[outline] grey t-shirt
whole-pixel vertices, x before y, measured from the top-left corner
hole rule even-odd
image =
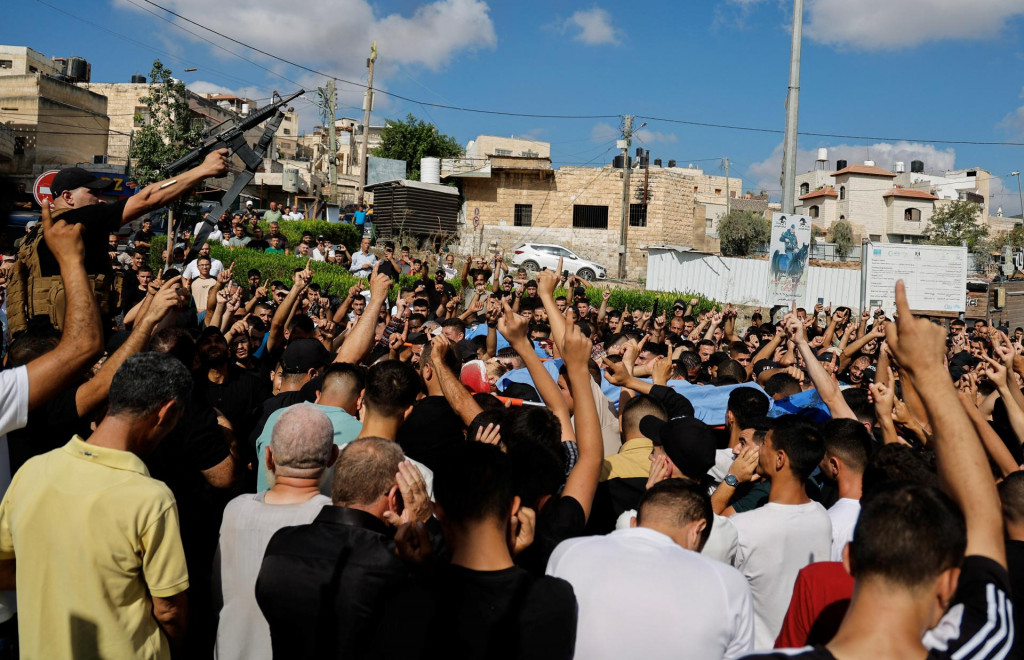
[[[213,593],[215,605],[220,612],[215,653],[218,659],[259,660],[272,660],[271,632],[255,599],[255,587],[265,551],[271,537],[281,528],[311,523],[323,507],[332,505],[331,498],[318,494],[302,504],[281,505],[265,504],[266,492],[239,495],[225,507],[220,533],[220,538],[213,568]]]

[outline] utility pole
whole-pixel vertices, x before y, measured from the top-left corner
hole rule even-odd
[[[337,183],[338,179],[337,160],[338,147],[337,143],[336,122],[336,96],[335,83],[334,79],[329,79],[327,86],[327,106],[329,114],[328,129],[329,168],[330,190],[330,200],[337,203]]]
[[[731,197],[730,190],[729,167],[729,159],[727,156],[724,160],[725,168],[725,176],[726,206],[726,217],[731,211]]]
[[[1021,182],[1020,178],[1022,173],[1018,170],[1010,173],[1010,176],[1016,176],[1018,179],[1018,187],[1019,195],[1021,206],[1021,216],[1024,220],[1024,193],[1022,193]]]
[[[377,57],[377,48],[375,40],[371,46],[370,56],[367,61],[368,73],[368,83],[366,93],[364,97],[364,109],[363,140],[360,152],[360,181],[358,191],[358,204],[364,204],[364,191],[367,179],[367,158],[371,113],[373,102],[373,86],[374,64]]]
[[[622,151],[623,183],[621,220],[618,267],[618,279],[623,280],[626,276],[627,234],[629,218],[629,186],[631,170],[629,154],[632,134],[632,115],[626,115],[624,119],[623,138],[617,142]]]
[[[788,214],[795,213],[795,185],[797,146],[799,94],[803,0],[794,0],[789,84],[786,105],[787,110],[784,140],[782,183],[782,212]]]
[[[336,95],[334,79],[329,79],[326,88],[318,88],[319,104],[322,122],[328,129],[328,159],[327,157],[330,187],[328,196],[331,202],[337,202],[337,154],[338,150],[336,128]]]

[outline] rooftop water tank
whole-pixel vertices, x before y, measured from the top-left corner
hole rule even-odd
[[[836,166],[837,170],[841,170],[846,168],[848,164],[846,160],[837,160],[836,162]]]
[[[817,161],[827,161],[828,157],[827,148],[818,148],[817,153]]]
[[[923,161],[917,160],[913,160],[911,163],[911,172],[916,173],[924,173],[924,165]]]
[[[897,161],[895,164],[895,168],[894,168],[896,173],[904,173],[905,171],[905,163],[902,161]]]
[[[421,159],[421,173],[420,180],[424,183],[440,184],[440,158],[429,157]]]
[[[134,74],[131,78],[131,83],[136,84],[146,84],[147,80],[146,76],[139,74]]]

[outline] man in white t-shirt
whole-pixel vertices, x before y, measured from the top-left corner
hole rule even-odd
[[[698,554],[712,531],[713,516],[706,490],[691,480],[667,479],[649,488],[640,503],[634,528],[616,531],[606,536],[592,536],[567,540],[557,546],[548,562],[547,574],[570,582],[578,603],[575,657],[593,659],[643,658],[649,660],[685,657],[727,659],[740,657],[753,650],[753,610],[751,592],[742,575],[731,567]]]
[[[829,560],[831,553],[831,522],[824,507],[810,500],[805,491],[805,482],[824,456],[824,445],[817,429],[812,423],[796,415],[785,415],[775,419],[758,454],[757,475],[770,481],[769,501],[761,508],[733,515],[730,519],[738,534],[738,548],[733,564],[747,579],[753,593],[755,616],[755,649],[769,649],[773,647],[789,605],[798,571],[811,563]]]
[[[208,243],[204,243],[199,252],[200,257],[209,257],[211,261],[210,275],[215,278],[223,269],[223,262],[210,256],[210,247]],[[186,264],[185,269],[182,273],[183,278],[192,280],[200,276],[196,259]]]
[[[311,404],[301,403],[284,409],[273,428],[266,456],[258,457],[269,474],[273,475],[271,489],[260,493],[239,495],[225,507],[213,572],[214,596],[220,606],[216,652],[217,658],[259,659],[272,657],[270,630],[255,599],[255,586],[267,545],[275,532],[283,527],[310,524],[325,506],[331,505],[331,499],[318,491],[326,470],[336,461],[338,455],[332,422],[326,415]]]
[[[833,419],[822,428],[822,436],[824,440],[825,454],[820,466],[825,477],[838,485],[839,499],[827,510],[832,523],[831,561],[842,561],[843,549],[853,539],[853,532],[859,516],[863,474],[867,464],[869,452],[873,441],[867,430],[858,420],[844,419]]]

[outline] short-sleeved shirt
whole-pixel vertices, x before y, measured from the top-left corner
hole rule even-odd
[[[238,237],[233,235],[228,241],[229,247],[245,247],[250,243],[252,239],[247,236]]]
[[[15,476],[0,506],[0,559],[17,558],[17,594],[20,607],[19,634],[22,658],[82,657],[86,655],[114,658],[170,658],[170,646],[152,613],[151,595],[165,599],[185,591],[189,584],[174,498],[166,485],[150,477],[144,464],[134,453],[88,444],[77,436],[60,448],[29,460]]]
[[[217,281],[215,277],[201,278],[201,277],[191,282],[191,291],[193,300],[195,304],[196,310],[201,312],[207,310],[209,291],[216,285]]]
[[[262,219],[265,222],[271,222],[280,221],[282,217],[282,213],[279,211],[274,211],[268,210],[264,212]]]
[[[311,404],[326,415],[331,421],[334,431],[333,443],[340,448],[357,438],[362,429],[362,423],[339,407]],[[265,459],[266,447],[269,446],[274,426],[279,418],[289,408],[282,408],[275,411],[268,417],[261,433],[256,442],[256,453],[258,464],[260,469],[256,470],[257,478],[257,491],[269,490],[270,486],[265,467]],[[326,496],[330,493],[333,481],[333,466],[329,471],[329,477],[323,481],[322,490]]]
[[[1014,629],[1009,577],[1007,570],[990,558],[982,556],[969,556],[964,560],[952,605],[936,626],[924,634],[923,642],[928,651],[927,660],[980,660],[984,658],[1007,658],[1016,634]],[[797,651],[791,650],[747,657],[767,660],[771,659],[796,658],[803,660],[836,660],[834,656],[824,645]]]

